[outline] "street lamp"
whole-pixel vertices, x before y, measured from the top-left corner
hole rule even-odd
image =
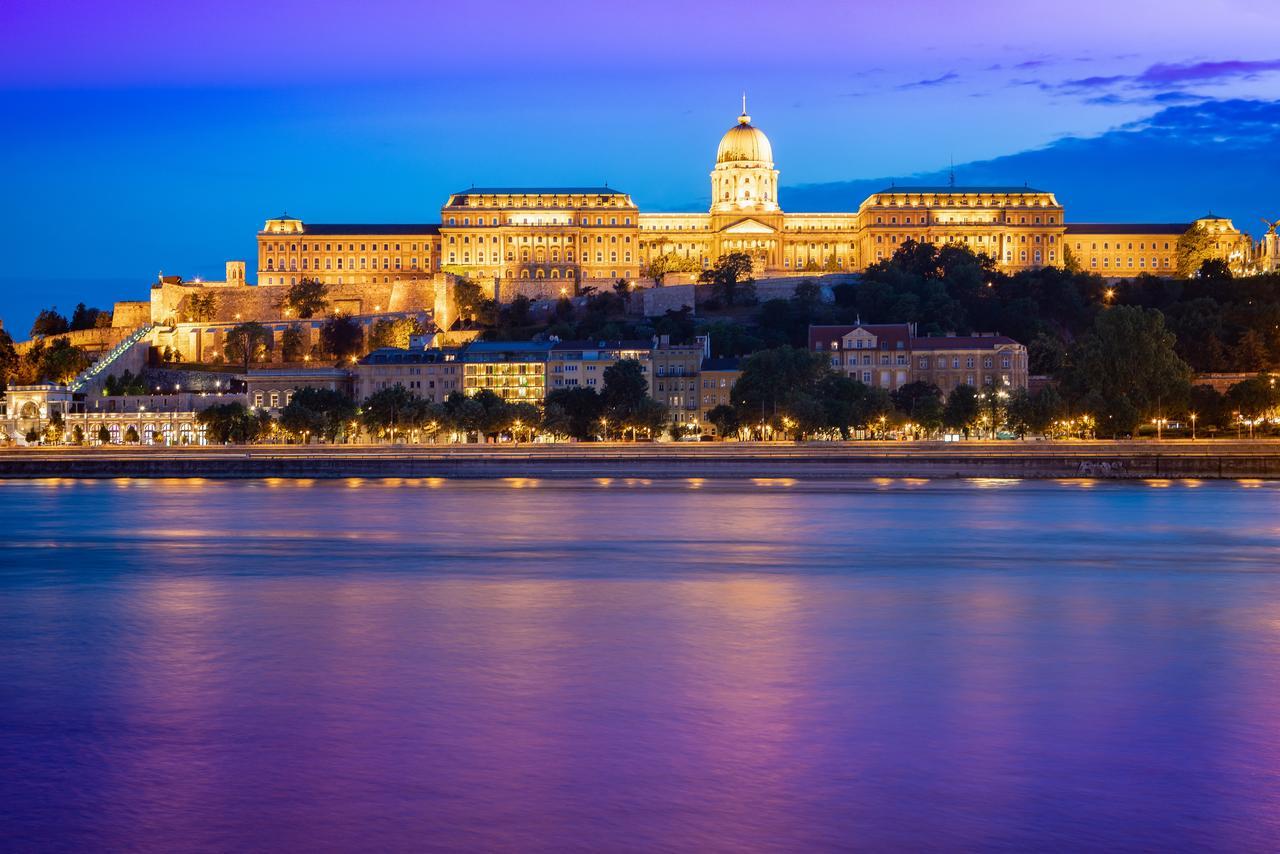
[[[1189,418],[1192,426],[1192,440],[1195,441],[1196,439],[1196,424],[1198,416],[1193,412],[1189,414]]]

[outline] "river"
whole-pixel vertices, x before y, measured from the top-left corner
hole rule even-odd
[[[1280,839],[1280,482],[887,481],[613,481],[136,480],[0,482],[0,843],[7,850],[276,851],[280,850],[691,851],[904,850],[1268,850]]]

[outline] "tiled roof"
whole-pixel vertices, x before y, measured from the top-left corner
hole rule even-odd
[[[304,223],[303,228],[306,235],[435,235],[440,233],[440,224],[354,224]]]
[[[638,339],[636,340],[614,340],[610,341],[592,340],[572,340],[555,342],[552,349],[556,352],[590,350],[650,350],[653,346],[653,341],[646,339]]]
[[[1014,339],[1001,335],[979,335],[975,336],[932,336],[913,338],[910,346],[913,351],[930,350],[973,349],[992,349],[999,346],[1015,345],[1019,344]]]
[[[360,364],[422,364],[449,361],[457,355],[457,350],[432,349],[426,350],[409,350],[397,348],[380,348],[371,352],[360,360]]]
[[[919,193],[936,194],[953,194],[957,195],[974,194],[1028,194],[1047,193],[1047,191],[1025,186],[1004,186],[998,185],[966,186],[932,185],[910,186],[893,186],[880,190],[875,194],[915,194]]]
[[[626,195],[623,191],[614,188],[604,187],[473,187],[455,192],[453,196],[478,195]]]
[[[817,343],[837,342],[856,329],[861,328],[876,336],[879,342],[888,343],[888,349],[897,349],[898,342],[902,342],[903,348],[907,347],[911,337],[911,328],[909,324],[873,324],[813,326],[809,327],[809,347],[814,350]]]

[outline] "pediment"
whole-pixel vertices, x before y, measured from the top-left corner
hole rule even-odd
[[[721,233],[730,234],[771,234],[776,233],[776,230],[768,225],[753,219],[748,218],[734,223],[724,228]]]

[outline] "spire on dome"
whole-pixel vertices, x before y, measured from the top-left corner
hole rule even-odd
[[[742,93],[742,111],[738,119],[738,122],[743,125],[750,124],[751,118],[747,111],[745,89]]]

